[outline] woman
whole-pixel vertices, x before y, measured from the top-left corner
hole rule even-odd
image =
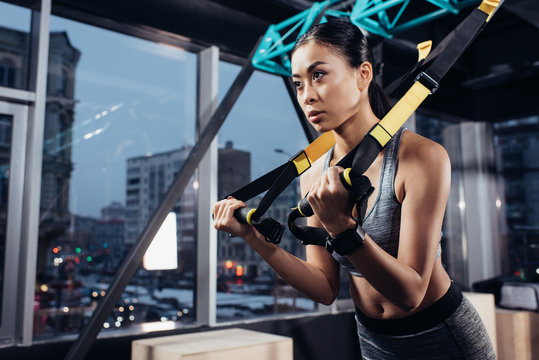
[[[333,131],[337,143],[325,158],[319,159],[301,178],[301,187],[315,213],[308,221],[308,225],[325,228],[335,243],[347,236],[348,246],[344,254],[329,254],[324,247],[309,245],[306,250],[306,261],[301,260],[265,240],[253,227],[238,223],[233,216],[235,210],[244,206],[243,202],[229,197],[214,206],[215,228],[243,237],[285,281],[315,301],[328,305],[334,301],[339,291],[339,264],[349,269],[351,294],[356,307],[356,317],[362,357],[368,359],[495,359],[494,351],[482,322],[469,302],[452,283],[441,262],[440,233],[450,186],[450,161],[443,147],[410,131],[401,128],[365,173],[376,189],[367,202],[367,210],[362,227],[356,222],[357,212],[348,205],[348,194],[338,177],[343,168],[333,166],[355,147],[388,110],[387,98],[373,79],[373,65],[366,38],[357,27],[347,22],[335,21],[313,27],[297,41],[291,57],[292,77],[297,90],[297,99],[309,121],[320,132]]]

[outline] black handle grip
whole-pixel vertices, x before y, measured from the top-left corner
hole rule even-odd
[[[312,216],[314,213],[313,209],[312,208],[307,199],[308,198],[304,198],[298,203],[298,207],[300,212],[303,216],[308,217]]]
[[[253,209],[247,207],[243,207],[234,211],[234,216],[240,223],[245,224],[249,224],[249,222],[247,220],[249,212]]]

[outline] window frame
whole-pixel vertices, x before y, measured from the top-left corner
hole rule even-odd
[[[0,344],[11,344],[14,340],[15,327],[17,322],[16,313],[12,310],[17,307],[18,300],[17,295],[18,279],[8,270],[19,268],[19,258],[20,244],[18,240],[20,236],[22,217],[22,206],[25,152],[25,141],[27,129],[28,105],[0,101],[0,113],[12,116],[11,137],[8,198],[6,232],[4,259],[3,279],[2,296],[0,326]]]

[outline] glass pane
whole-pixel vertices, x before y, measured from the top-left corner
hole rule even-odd
[[[4,273],[6,239],[9,185],[10,166],[11,150],[12,126],[13,117],[9,115],[0,114],[0,309],[2,309],[3,299]],[[0,312],[0,325],[2,324],[1,311]]]
[[[219,175],[218,196],[221,198],[285,162],[298,151],[309,144],[301,127],[289,96],[280,77],[255,71],[218,135],[219,149]],[[241,238],[230,238],[226,233],[218,232],[218,256],[217,321],[232,321],[270,315],[311,311],[315,310],[315,303],[305,297],[282,281],[268,265]],[[279,196],[266,214],[285,224],[290,208],[296,206],[300,194],[299,184],[296,180]],[[291,253],[301,258],[305,257],[304,247],[287,229],[279,246]],[[239,71],[239,67],[221,62],[220,71],[220,91],[227,88]],[[260,196],[247,203],[254,208],[260,200]]]
[[[29,52],[30,44],[30,26],[31,12],[29,9],[18,6],[0,2],[0,86],[21,89],[27,89],[28,85]]]
[[[196,56],[180,49],[146,41],[53,16],[51,20],[48,92],[45,126],[37,278],[38,284],[34,331],[36,338],[53,337],[78,333],[105,292],[126,254],[137,239],[194,144],[196,77]],[[140,328],[153,321],[189,323],[193,321],[193,294],[195,232],[194,227],[195,208],[194,203],[196,183],[192,180],[175,207],[176,227],[168,237],[177,248],[178,264],[174,270],[147,271],[141,267],[131,281],[114,310],[103,326],[107,329]]]
[[[495,200],[501,216],[500,230],[508,235],[508,245],[507,258],[502,261],[508,265],[510,274],[520,277],[526,281],[539,282],[539,158],[537,154],[539,150],[539,115],[527,118],[517,119],[494,124],[494,139],[496,154],[496,165],[499,188],[499,198]],[[507,224],[507,230],[503,226]]]
[[[464,218],[462,202],[461,177],[463,169],[460,149],[458,129],[459,124],[441,120],[436,118],[424,115],[420,113],[416,113],[416,132],[442,145],[446,150],[450,158],[452,170],[451,173],[451,187],[445,215],[442,227],[442,236],[441,240],[442,252],[442,263],[453,280],[458,283],[461,288],[466,288],[468,283],[467,274],[466,238],[464,235]]]

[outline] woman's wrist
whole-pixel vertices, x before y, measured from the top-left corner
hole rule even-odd
[[[251,231],[243,238],[246,243],[262,257],[267,260],[268,256],[272,255],[276,249],[279,249],[279,246],[276,245],[267,241],[262,234],[260,234],[255,228]]]
[[[349,217],[348,217],[342,221],[337,221],[326,227],[326,230],[331,237],[334,237],[349,229],[357,227],[357,223],[353,218]]]

